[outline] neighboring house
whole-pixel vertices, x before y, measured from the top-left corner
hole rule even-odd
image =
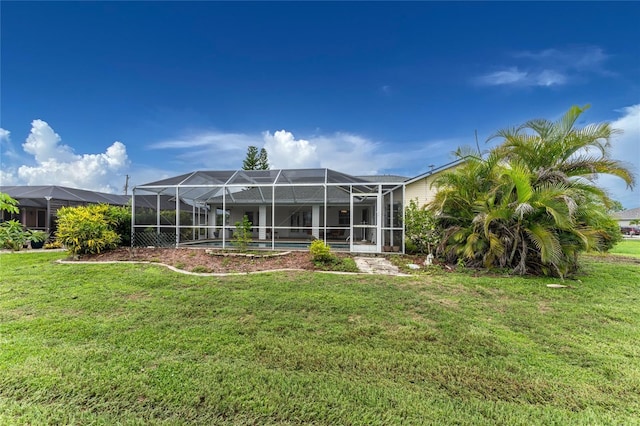
[[[58,209],[62,207],[95,204],[128,205],[130,197],[126,196],[59,186],[0,186],[0,192],[5,193],[19,202],[19,214],[13,214],[3,212],[2,220],[17,219],[27,228],[42,230],[50,233],[54,231]]]
[[[433,182],[438,174],[456,167],[462,164],[465,160],[457,160],[441,166],[432,168],[431,170],[427,172],[405,181],[405,196],[407,203],[411,200],[416,201],[418,206],[421,206],[432,202],[436,193],[436,188],[432,186]]]
[[[294,169],[215,171],[198,171],[138,186],[133,189],[133,240],[135,245],[148,245],[154,234],[159,237],[156,241],[171,241],[171,245],[199,245],[227,247],[232,243],[236,225],[245,215],[252,224],[253,245],[265,248],[306,247],[311,239],[323,239],[336,249],[372,253],[404,249],[404,230],[403,226],[404,208],[410,199],[417,199],[420,205],[430,201],[434,192],[430,186],[436,173],[455,167],[460,160],[411,179],[398,176],[353,176],[330,169]],[[176,207],[160,208],[153,214],[149,214],[149,199],[155,196],[169,198],[191,206],[191,218],[184,212],[176,216]],[[143,200],[147,200],[147,208],[140,207]]]
[[[626,227],[635,226],[630,224],[631,221],[636,220],[640,220],[640,207],[636,208],[614,213],[612,215],[618,222],[620,227]],[[637,227],[639,225],[634,225]]]

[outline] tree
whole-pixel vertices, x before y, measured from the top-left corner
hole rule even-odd
[[[611,200],[611,202],[608,208],[607,209],[609,213],[611,213],[620,212],[625,210],[621,202],[616,200]]]
[[[404,220],[407,246],[406,248],[409,252],[433,254],[433,250],[439,241],[439,237],[434,216],[432,212],[427,209],[426,206],[418,207],[417,200],[410,200],[408,205],[405,210],[405,218]]]
[[[242,166],[243,170],[268,170],[269,166],[266,148],[262,148],[259,152],[257,146],[248,146],[247,153]]]
[[[270,168],[266,149],[262,148],[259,153],[258,160],[257,170],[269,170]]]
[[[636,177],[620,162],[609,158],[610,137],[617,132],[607,124],[592,124],[578,130],[573,126],[585,108],[572,107],[558,122],[553,123],[546,120],[532,120],[517,128],[498,131],[495,137],[503,138],[502,144],[491,150],[486,158],[468,157],[466,163],[457,169],[439,176],[433,183],[440,189],[429,208],[437,214],[437,224],[444,235],[438,252],[452,262],[463,261],[466,265],[509,268],[520,274],[531,273],[560,276],[567,276],[578,268],[577,256],[581,251],[593,249],[605,250],[612,245],[611,220],[607,210],[611,203],[605,192],[595,184],[598,174],[605,173],[620,177],[632,188]]]
[[[8,195],[8,194],[0,192],[0,212],[5,211],[9,213],[18,214],[19,212],[18,206],[19,202]]]

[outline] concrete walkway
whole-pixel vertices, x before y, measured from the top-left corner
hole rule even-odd
[[[389,260],[384,257],[354,257],[356,264],[361,272],[371,274],[401,276],[411,276],[406,274],[400,273],[398,268],[392,264]]]

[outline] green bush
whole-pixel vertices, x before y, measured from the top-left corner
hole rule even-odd
[[[117,215],[112,214],[110,206],[101,204],[75,207],[64,207],[58,210],[58,229],[56,233],[57,240],[65,246],[73,254],[93,254],[116,248],[121,238],[115,230],[118,224]]]
[[[312,256],[312,261],[317,262],[328,263],[334,261],[335,257],[331,250],[330,246],[326,244],[323,240],[317,239],[311,243],[310,248],[310,252]]]
[[[310,246],[310,252],[312,256],[312,260],[315,265],[323,270],[347,272],[358,272],[359,270],[354,260],[349,257],[340,257],[333,253],[329,245],[325,244],[323,240],[315,239]]]
[[[440,241],[440,236],[437,230],[434,214],[428,210],[426,206],[418,207],[417,200],[410,200],[405,212],[405,229],[406,235],[405,248],[408,253],[428,253],[433,254],[434,250]]]
[[[0,224],[0,248],[16,251],[21,250],[23,246],[27,243],[29,234],[23,228],[22,224],[14,219]]]
[[[247,215],[243,215],[243,220],[235,223],[236,229],[234,233],[233,239],[233,243],[237,246],[240,251],[246,251],[248,246],[252,239],[251,226],[252,228],[252,222],[249,220]]]
[[[111,225],[113,230],[120,236],[120,245],[125,246],[131,246],[131,210],[130,206],[109,206],[107,213],[108,221]]]

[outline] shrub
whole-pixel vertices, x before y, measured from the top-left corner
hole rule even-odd
[[[108,221],[111,225],[113,230],[120,236],[120,245],[125,246],[131,246],[131,206],[109,206],[107,213]]]
[[[240,251],[246,251],[248,244],[252,241],[252,236],[251,232],[252,222],[249,220],[247,215],[243,215],[243,220],[235,223],[236,229],[234,233],[233,240],[234,244],[238,247]]]
[[[439,242],[441,237],[436,229],[436,223],[434,215],[426,206],[418,207],[416,200],[410,200],[405,212],[405,227],[406,237],[405,248],[408,253],[429,253],[433,254],[433,251]]]
[[[62,244],[58,241],[51,241],[51,242],[44,244],[43,248],[46,249],[55,249],[62,248]]]
[[[29,234],[23,228],[22,224],[14,219],[0,224],[0,247],[6,249],[17,251],[21,250],[23,246],[27,243]]]
[[[331,251],[330,246],[326,244],[323,240],[317,239],[311,243],[310,248],[310,252],[312,256],[312,260],[315,262],[319,262],[326,263],[332,262],[335,258],[334,254]]]
[[[117,220],[110,212],[111,207],[107,205],[102,204],[98,205],[93,205],[73,207],[64,207],[58,210],[58,229],[56,233],[57,240],[66,247],[73,255],[82,254],[93,254],[112,249],[116,247],[120,241],[120,237],[114,229],[117,224]]]

